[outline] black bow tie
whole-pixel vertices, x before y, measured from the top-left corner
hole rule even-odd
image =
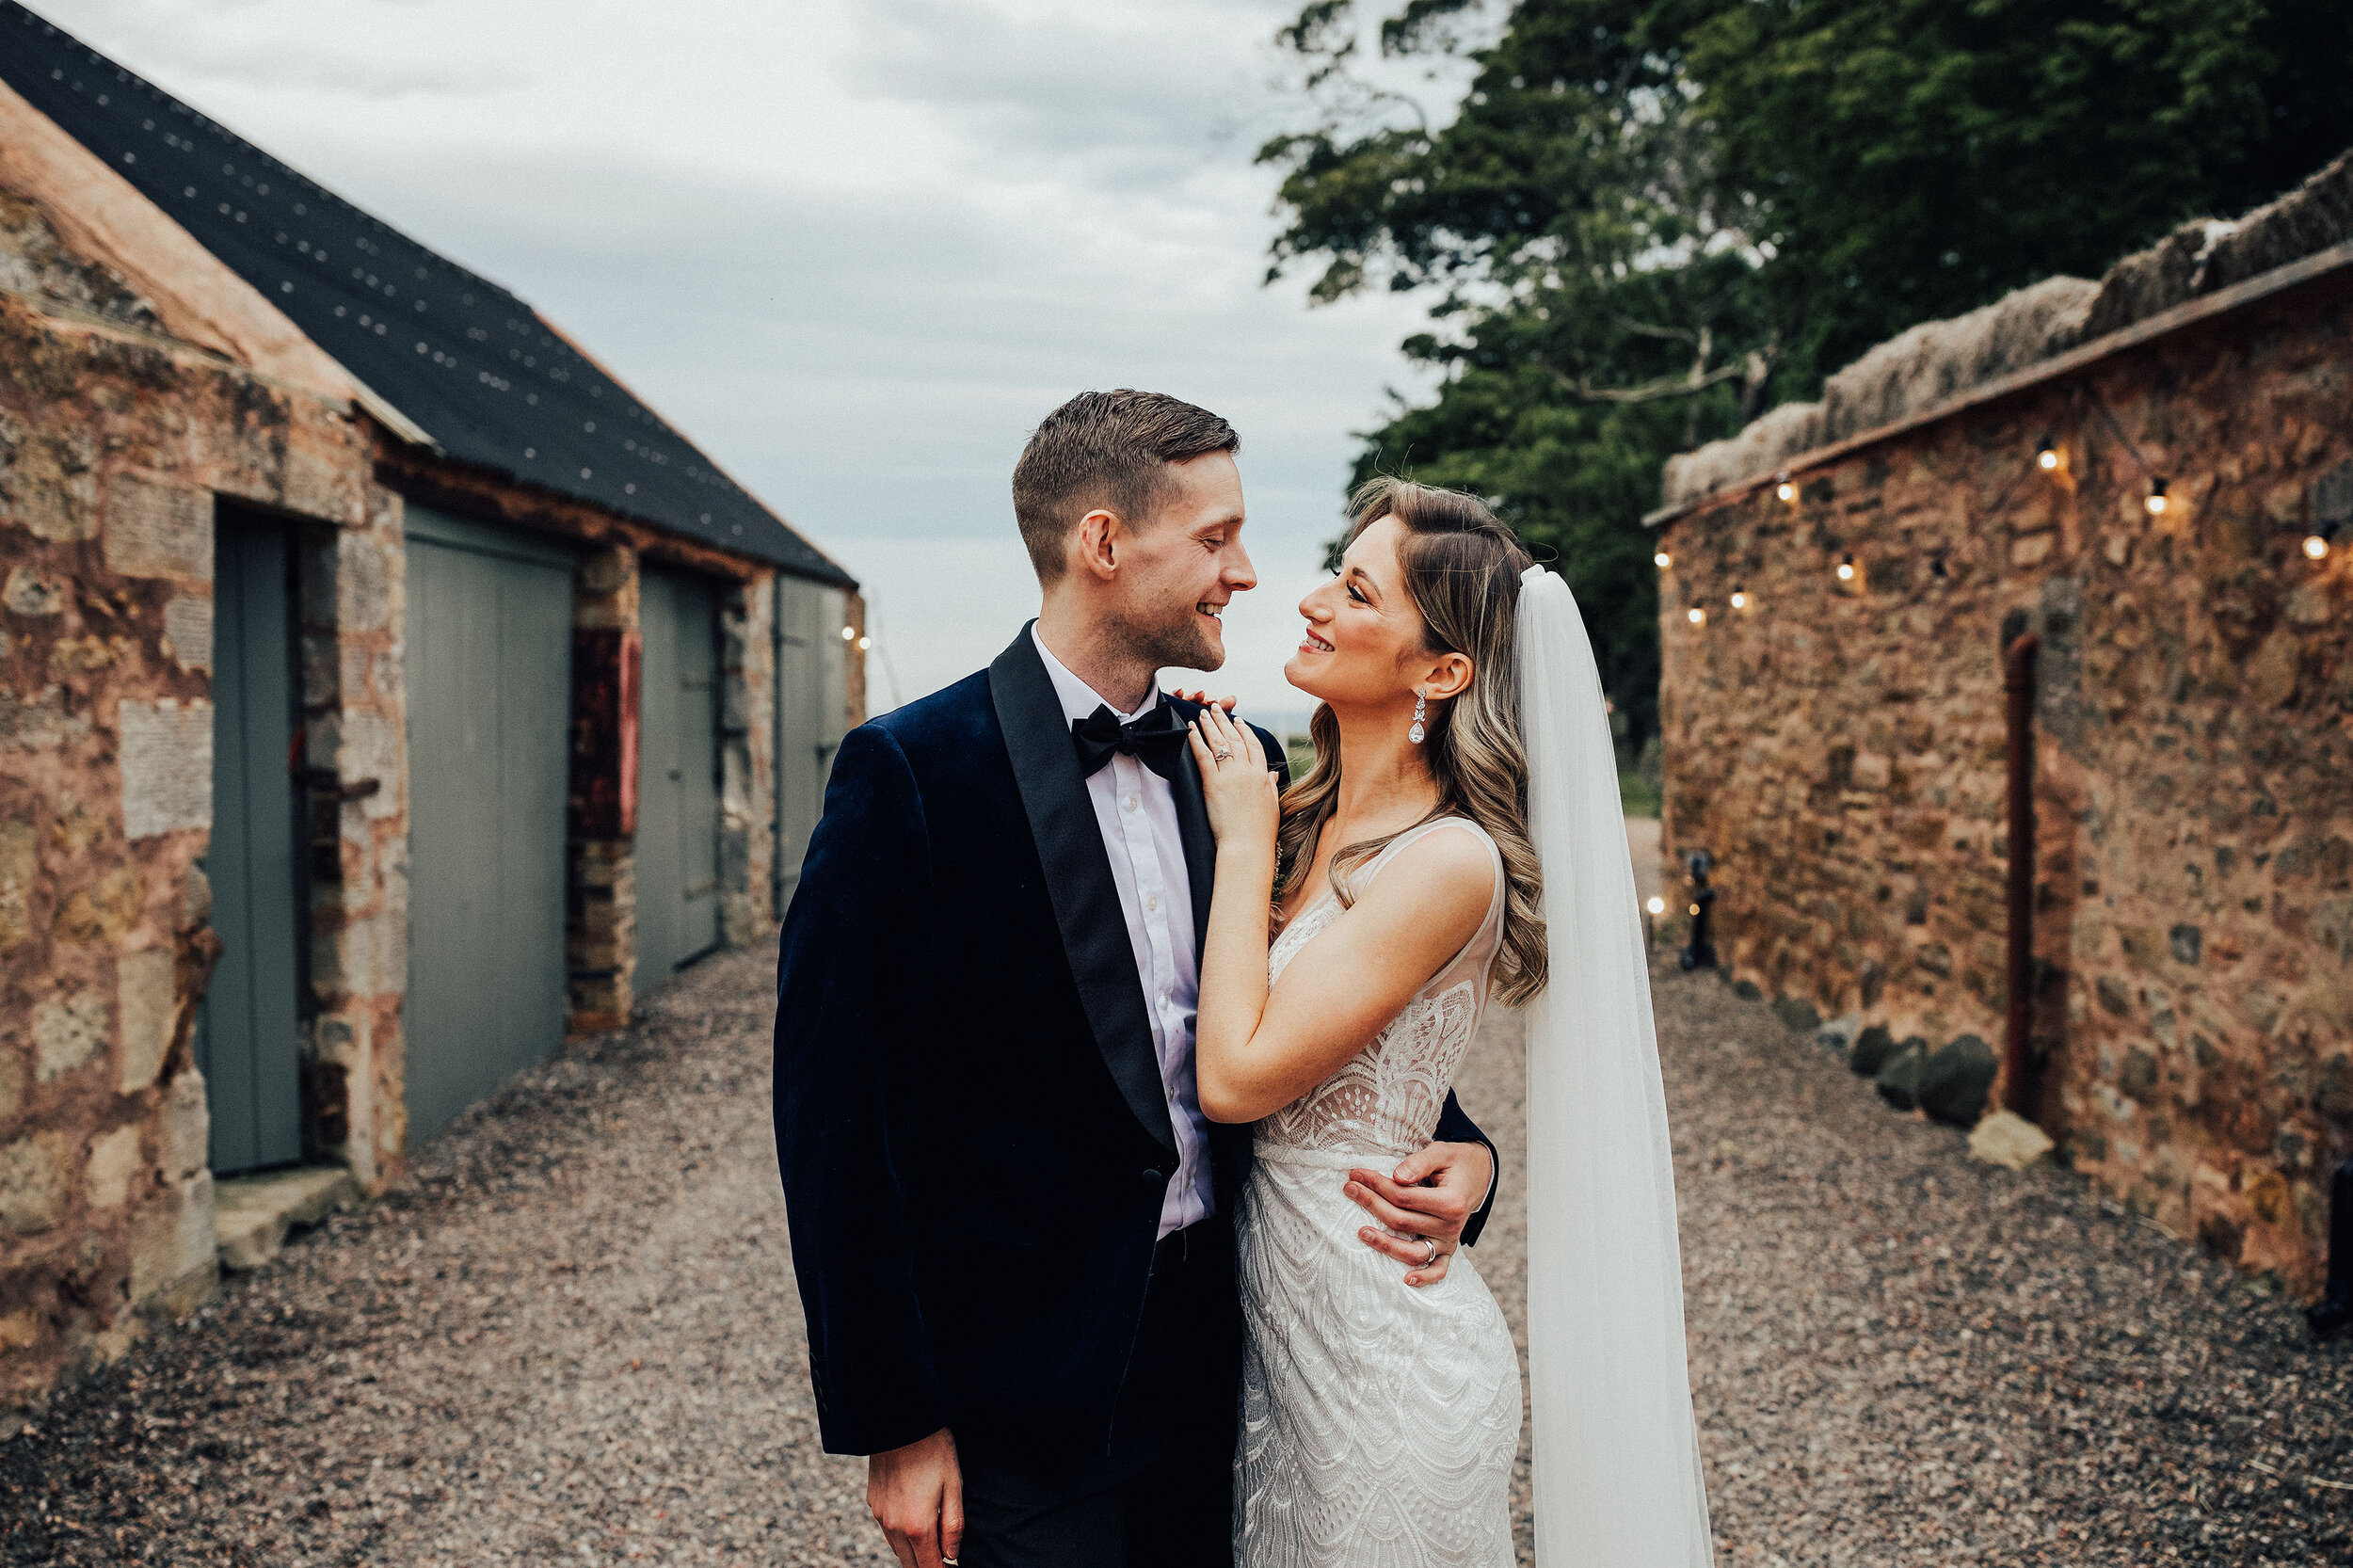
[[[1124,723],[1105,705],[1097,707],[1090,715],[1072,722],[1072,735],[1083,775],[1092,776],[1119,752],[1133,757],[1165,779],[1173,779],[1188,741],[1189,728],[1173,705],[1163,699],[1140,718]]]

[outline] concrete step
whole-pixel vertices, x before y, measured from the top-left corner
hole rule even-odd
[[[215,1229],[220,1265],[228,1272],[258,1268],[275,1257],[294,1228],[314,1225],[335,1211],[357,1204],[362,1193],[350,1170],[341,1166],[312,1166],[215,1181]]]

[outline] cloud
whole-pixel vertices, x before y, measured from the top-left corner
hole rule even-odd
[[[1200,119],[1196,94],[1203,83],[1219,80],[1235,60],[1231,33],[1182,25],[1192,8],[1177,2],[1145,9],[1108,7],[1055,15],[1028,15],[981,0],[869,0],[857,45],[845,59],[846,74],[894,96],[942,107],[976,105],[1034,113],[1061,126],[1058,141],[1068,142],[1075,125],[1101,120],[1144,126],[1157,134],[1191,129]]]
[[[237,84],[272,88],[307,88],[378,101],[485,97],[507,92],[530,83],[530,74],[514,66],[454,58],[357,60],[342,52],[281,46],[262,50],[217,51],[191,57],[188,69],[195,77],[208,83]]]
[[[1183,176],[1228,150],[1237,120],[1253,112],[1273,27],[1268,6],[1203,0],[1166,0],[1150,7],[1091,6],[1061,8],[987,0],[872,0],[858,12],[863,26],[843,60],[844,79],[878,96],[917,104],[955,127],[1001,168],[1034,162],[1102,185],[1130,187]]]
[[[171,59],[183,82],[217,88],[257,88],[275,92],[312,90],[371,101],[485,97],[514,90],[532,80],[521,56],[498,56],[450,48],[450,37],[437,29],[399,27],[389,50],[381,39],[363,48],[350,36],[308,36],[269,24],[276,0],[200,0],[161,5],[154,0],[83,0],[44,8],[59,24],[102,47],[109,37],[136,37],[139,55]],[[384,20],[419,9],[413,0],[376,0],[363,8]]]
[[[1241,429],[1252,548],[1264,582],[1228,618],[1234,660],[1219,679],[1265,712],[1295,703],[1278,670],[1297,630],[1291,611],[1333,535],[1355,431],[1379,420],[1385,383],[1414,377],[1394,346],[1417,322],[1413,301],[1384,296],[1310,312],[1294,284],[1261,289],[1273,177],[1219,129],[1243,113],[1279,114],[1255,95],[1264,43],[1293,0],[1182,0],[1127,7],[1000,0],[803,0],[788,5],[674,0],[656,16],[621,0],[253,1],[190,11],[149,0],[52,0],[56,19],[379,216],[519,293],[569,330],[722,464],[866,581],[904,696],[983,666],[1036,604],[1005,493],[1013,459],[1041,415],[1083,387],[1154,386],[1216,408]],[[363,71],[435,56],[517,70],[512,86],[433,101],[372,95]],[[208,75],[237,51],[318,65]]]

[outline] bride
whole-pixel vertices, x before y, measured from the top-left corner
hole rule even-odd
[[[1257,1123],[1255,1164],[1237,1214],[1241,1287],[1248,1337],[1236,1466],[1237,1568],[1509,1568],[1514,1561],[1509,1487],[1523,1416],[1519,1367],[1509,1327],[1469,1259],[1439,1245],[1402,1283],[1359,1232],[1365,1215],[1336,1176],[1395,1161],[1426,1144],[1487,1001],[1528,1003],[1530,1394],[1539,1560],[1548,1567],[1702,1568],[1713,1561],[1686,1368],[1673,1187],[1641,929],[1596,668],[1574,600],[1475,497],[1385,478],[1360,490],[1339,574],[1302,601],[1308,629],[1285,675],[1317,698],[1315,766],[1280,799],[1254,732],[1208,705],[1191,736],[1219,847],[1195,1032],[1199,1101],[1212,1120]]]

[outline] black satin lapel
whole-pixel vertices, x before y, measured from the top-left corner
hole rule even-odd
[[[1196,761],[1189,746],[1180,756],[1176,776],[1170,780],[1180,840],[1186,861],[1194,931],[1196,968],[1205,945],[1212,895],[1216,850],[1214,836],[1208,816],[1203,787]],[[1173,698],[1169,699],[1189,723],[1198,710],[1193,704]]]
[[[991,696],[1039,856],[1059,930],[1080,1000],[1107,1067],[1139,1123],[1175,1158],[1176,1142],[1133,953],[1104,843],[1059,699],[1026,627],[988,669]]]

